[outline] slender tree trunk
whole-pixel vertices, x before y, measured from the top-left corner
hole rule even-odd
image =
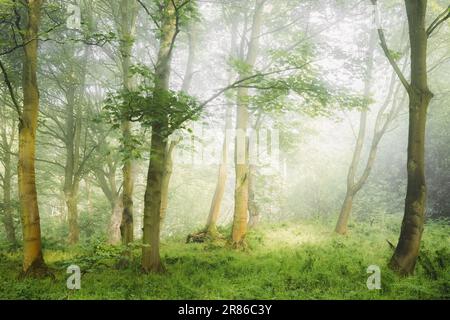
[[[341,210],[335,231],[339,234],[346,234],[347,232],[347,227],[350,214],[352,210],[354,191],[350,189],[351,190],[347,190]]]
[[[123,208],[121,221],[120,228],[121,237],[123,245],[127,245],[132,242],[133,242],[134,238],[133,209],[133,199],[134,179],[132,175],[132,164],[130,160],[127,160],[124,164],[122,169],[123,177],[123,187],[122,200]]]
[[[259,222],[260,220],[260,214],[257,202],[255,197],[256,195],[255,191],[256,173],[256,166],[254,165],[250,165],[249,168],[249,224],[248,222],[249,228],[255,228]]]
[[[169,145],[166,152],[165,157],[165,167],[163,175],[162,183],[161,206],[161,226],[162,226],[167,214],[168,204],[169,189],[170,181],[172,175],[173,169],[173,152],[175,148],[179,141],[172,141]],[[197,42],[197,38],[195,25],[191,25],[189,29],[188,35],[189,41],[189,50],[185,73],[183,80],[182,86],[181,90],[187,93],[189,92],[192,82],[194,71],[194,67],[196,58]]]
[[[116,195],[111,203],[111,218],[108,227],[108,243],[114,245],[118,245],[121,241],[121,232],[120,228],[122,219],[123,208],[122,195]]]
[[[131,85],[130,73],[131,59],[131,55],[134,42],[134,37],[136,25],[137,9],[137,2],[132,0],[121,0],[120,5],[120,24],[118,28],[121,35],[120,47],[120,51],[122,63],[122,68],[123,86],[125,90],[132,90]],[[129,155],[124,161],[122,169],[123,181],[123,188],[122,199],[123,209],[120,227],[121,236],[123,245],[127,245],[134,240],[133,205],[134,178],[133,175],[133,161]],[[122,120],[122,135],[124,142],[125,150],[131,151],[132,146],[129,146],[131,138],[131,123],[127,120]]]
[[[351,213],[353,199],[356,192],[355,185],[355,178],[361,158],[361,154],[363,149],[366,132],[367,121],[368,105],[366,105],[364,110],[360,114],[359,130],[351,164],[348,171],[347,178],[347,189],[345,198],[342,206],[337,224],[334,231],[339,234],[346,234],[347,232],[348,221]],[[370,97],[373,68],[373,61],[376,42],[376,31],[371,31],[369,42],[369,47],[367,52],[364,97],[369,100]]]
[[[68,215],[69,228],[68,243],[72,245],[77,243],[79,240],[78,211],[77,204],[78,201],[77,196],[77,190],[71,190],[71,192],[70,193],[66,195],[66,203]]]
[[[257,168],[256,164],[253,163],[249,165],[249,185],[248,183],[249,191],[249,223],[248,221],[249,228],[255,228],[258,224],[261,218],[258,204],[256,200],[256,188]],[[260,131],[262,117],[262,113],[259,113],[252,127],[253,134],[258,135],[259,129]]]
[[[169,187],[172,174],[173,170],[173,152],[175,147],[177,143],[176,141],[172,141],[168,147],[165,153],[165,158],[164,169],[161,186],[161,199],[160,222],[162,227],[164,221],[166,217],[168,205]]]
[[[198,42],[197,35],[198,30],[194,24],[189,27],[188,34],[189,47],[188,58],[186,66],[185,74],[183,79],[182,88],[181,90],[188,94],[191,86],[194,73],[194,68],[196,57],[197,46]]]
[[[87,212],[89,217],[92,217],[94,210],[92,199],[92,195],[91,184],[88,177],[84,179],[85,184],[87,205]]]
[[[160,226],[162,191],[162,183],[165,167],[165,155],[167,148],[167,143],[168,119],[161,117],[158,124],[155,124],[152,128],[152,132],[150,152],[150,159],[147,178],[144,206],[143,242],[142,253],[142,268],[144,272],[161,272],[165,269],[161,261],[160,254]],[[166,103],[165,99],[165,94],[169,87],[169,83],[171,64],[172,48],[177,35],[176,24],[176,15],[174,2],[168,2],[167,6],[162,10],[163,17],[162,21],[160,46],[158,54],[155,76],[155,86],[154,99],[163,109]]]
[[[76,87],[75,85],[71,85],[67,92],[67,104],[65,130],[66,128],[66,137],[65,141],[66,149],[65,174],[64,183],[64,192],[67,209],[68,220],[69,228],[68,243],[72,245],[77,243],[79,239],[78,212],[78,183],[76,180],[75,175],[78,165],[78,161],[80,138],[80,131],[81,119],[76,119],[74,106],[75,104],[75,95]]]
[[[42,1],[38,0],[29,0],[27,8],[27,25],[23,35],[24,47],[22,82],[23,92],[23,108],[19,125],[18,179],[19,183],[19,194],[23,234],[23,276],[30,275],[41,275],[48,272],[44,261],[42,251],[40,222],[35,179],[35,142],[39,105],[39,95],[37,81],[37,64],[38,34]]]
[[[164,162],[164,155],[167,145],[166,140],[157,133],[158,127],[154,126],[156,132],[152,134],[152,151],[148,173],[147,182],[147,188],[145,193],[144,220],[144,226],[142,262],[142,266],[145,272],[160,272],[164,271],[159,252],[160,242],[160,218],[161,210],[162,188],[162,181],[165,167]]]
[[[247,134],[249,114],[248,107],[248,88],[240,87],[237,93],[236,145],[235,158],[235,170],[236,174],[235,191],[235,205],[232,230],[232,245],[237,248],[244,245],[245,236],[247,232],[248,214],[248,177],[249,173],[248,160],[248,143]],[[250,42],[248,48],[247,56],[245,61],[248,66],[253,67],[256,61],[259,44],[259,38],[262,26],[264,1],[258,0],[255,5]],[[244,78],[246,74],[241,74],[239,78]]]
[[[227,104],[225,119],[224,136],[221,162],[219,166],[217,183],[210,209],[205,230],[208,236],[212,237],[216,237],[218,235],[217,226],[217,222],[220,215],[222,202],[224,196],[226,184],[227,177],[228,157],[229,139],[228,134],[231,129],[232,125],[231,112],[231,104]]]
[[[13,246],[17,246],[17,240],[15,230],[13,215],[13,210],[11,202],[11,182],[12,178],[11,155],[8,147],[4,155],[4,168],[3,191],[3,200],[4,204],[3,213],[3,220],[5,228],[6,233],[6,237],[9,243]]]
[[[405,210],[399,240],[393,256],[390,261],[390,267],[402,275],[409,275],[413,273],[419,252],[424,225],[426,202],[425,163],[425,138],[427,111],[433,95],[428,87],[427,72],[427,34],[425,28],[425,24],[427,4],[427,0],[405,0],[409,29],[411,48],[411,84],[409,88],[409,127],[407,161],[407,192],[405,202]]]
[[[219,166],[217,182],[213,198],[211,204],[205,228],[205,231],[208,236],[213,238],[218,235],[217,224],[221,211],[222,203],[225,192],[228,168],[229,148],[229,134],[232,129],[232,104],[229,99],[227,102],[225,114],[224,137],[223,141],[222,158]],[[233,19],[231,25],[231,33],[230,56],[235,58],[237,54],[237,43],[238,23],[237,19]],[[229,71],[229,84],[231,81],[233,72]]]

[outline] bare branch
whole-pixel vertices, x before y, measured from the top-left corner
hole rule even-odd
[[[443,12],[439,14],[436,18],[430,25],[427,29],[426,33],[429,38],[433,32],[434,31],[444,22],[448,19],[450,18],[450,4]]]
[[[21,108],[17,100],[13,89],[6,70],[3,64],[0,59],[0,67],[4,76],[4,81],[6,84],[8,88],[11,98],[19,117],[19,118],[21,122]]]
[[[146,12],[149,17],[151,18],[154,23],[158,28],[159,29],[161,28],[160,25],[153,15],[151,13],[149,10],[141,0],[137,0],[137,1],[143,8]]]
[[[281,73],[288,71],[297,70],[302,68],[307,65],[311,63],[312,62],[308,62],[303,65],[298,67],[294,67],[263,73],[258,73],[242,78],[227,86],[221,89],[216,93],[206,100],[200,104],[200,108],[202,108],[225,92],[231,89],[234,89],[240,87],[240,83],[241,84],[247,81],[260,77]]]
[[[407,91],[410,92],[411,88],[409,83],[406,79],[406,78],[400,69],[398,65],[392,55],[387,45],[383,29],[379,28],[381,29],[378,29],[378,33],[380,41],[380,44],[384,52],[395,72],[399,78],[401,82]]]

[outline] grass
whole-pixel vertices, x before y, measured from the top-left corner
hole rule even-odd
[[[248,235],[249,248],[245,251],[232,251],[224,243],[184,244],[183,239],[168,239],[162,245],[161,251],[168,272],[162,275],[142,274],[139,267],[139,248],[134,251],[135,256],[129,269],[119,270],[114,267],[120,252],[120,248],[110,247],[99,242],[82,245],[66,250],[48,248],[45,252],[46,263],[54,270],[56,279],[36,279],[16,280],[21,264],[21,253],[0,253],[0,299],[7,299],[450,299],[450,226],[444,222],[428,222],[423,238],[422,253],[428,263],[418,264],[415,276],[401,279],[385,266],[392,252],[385,240],[393,242],[397,239],[398,223],[392,224],[389,229],[382,229],[365,224],[351,227],[352,232],[344,237],[333,234],[331,225],[321,223],[300,221],[273,225],[263,225]],[[72,264],[78,264],[83,272],[80,291],[66,289],[67,267]],[[381,269],[382,290],[368,290],[366,284],[369,275],[366,271],[369,265],[378,265]]]

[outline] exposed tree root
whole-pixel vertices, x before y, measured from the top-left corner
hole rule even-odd
[[[214,232],[203,230],[202,231],[190,234],[187,236],[186,243],[198,243],[211,242],[224,239],[223,235],[216,231]]]
[[[27,278],[35,278],[39,279],[49,277],[55,280],[55,276],[48,267],[43,261],[42,259],[39,259],[34,261],[30,267],[26,270],[21,272],[18,277],[21,280]]]

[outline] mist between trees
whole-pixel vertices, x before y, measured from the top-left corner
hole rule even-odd
[[[44,0],[0,0],[0,188],[1,192],[0,271],[9,288],[1,298],[21,297],[21,282],[33,278],[62,278],[66,266],[79,264],[82,276],[104,279],[114,275],[121,285],[110,295],[121,298],[385,298],[448,298],[450,187],[450,90],[449,2],[442,0],[351,0],[347,1],[279,0],[90,0],[68,1]],[[366,269],[373,264],[381,267],[381,293],[366,293]],[[62,294],[54,285],[42,291],[43,282],[32,282],[25,296],[40,298],[35,292],[47,292],[50,299]],[[94,279],[73,296],[79,298],[107,298],[105,287],[96,295]],[[156,291],[146,295],[149,280],[159,282]],[[170,287],[178,276],[188,289]],[[302,292],[300,269],[309,277]],[[136,288],[122,292],[130,282]],[[278,271],[277,260],[285,262]]]

